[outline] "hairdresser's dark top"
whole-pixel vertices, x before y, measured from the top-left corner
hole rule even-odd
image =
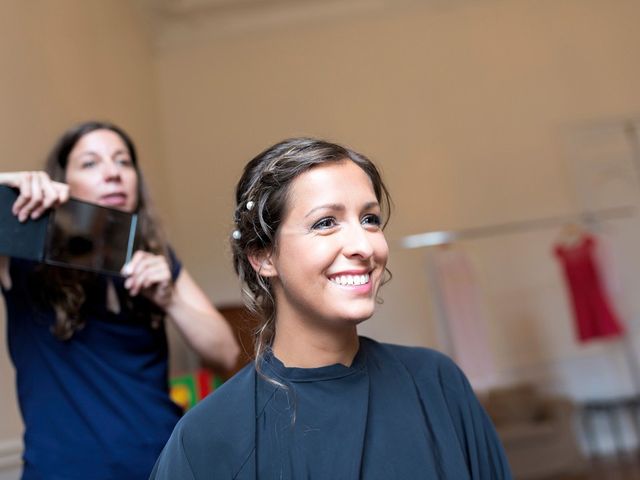
[[[55,318],[52,309],[43,307],[39,296],[42,286],[36,283],[33,263],[12,258],[10,270],[13,285],[9,291],[3,290],[6,302],[9,352],[16,369],[18,399],[25,425],[23,480],[97,480],[101,479],[136,480],[147,478],[154,462],[181,414],[180,409],[169,399],[167,383],[167,344],[164,325],[152,325],[148,315],[134,316],[121,279],[113,279],[121,309],[119,314],[106,310],[106,278],[98,276],[86,286],[87,298],[82,312],[87,324],[67,341],[58,340],[49,330]],[[172,262],[172,274],[175,279],[180,271],[180,264],[175,258]]]
[[[150,478],[156,480],[247,479],[272,480],[327,479],[406,480],[410,479],[491,480],[511,478],[505,456],[491,424],[474,395],[465,377],[450,359],[432,350],[380,344],[362,337],[360,349],[351,367],[335,365],[314,369],[287,368],[270,354],[264,360],[264,373],[287,384],[290,390],[280,389],[256,374],[254,366],[250,365],[193,409],[180,421],[157,463]]]

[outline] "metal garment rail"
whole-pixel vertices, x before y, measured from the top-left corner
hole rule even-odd
[[[582,213],[503,223],[485,226],[443,231],[433,231],[407,236],[401,240],[401,246],[408,249],[422,248],[446,244],[461,240],[474,239],[506,234],[518,233],[553,227],[573,222],[582,222],[589,226],[600,220],[633,217],[636,212],[636,208],[632,206],[623,206]]]

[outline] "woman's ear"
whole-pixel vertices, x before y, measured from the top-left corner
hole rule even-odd
[[[248,254],[248,259],[251,265],[257,274],[264,277],[274,277],[278,274],[272,259],[272,252],[264,250]]]

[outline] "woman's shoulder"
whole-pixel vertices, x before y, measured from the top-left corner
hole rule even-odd
[[[209,477],[213,464],[221,478],[233,478],[242,469],[253,454],[255,446],[255,409],[254,404],[255,368],[250,364],[235,375],[185,414],[177,424],[154,469],[153,478],[198,478]],[[187,470],[192,476],[186,475]]]
[[[408,346],[378,342],[365,337],[360,337],[370,355],[386,355],[398,362],[419,382],[433,382],[464,389],[466,378],[460,369],[450,357],[443,353],[430,348],[417,346]]]
[[[423,367],[453,368],[457,368],[452,359],[443,353],[431,348],[418,346],[409,346],[387,343],[378,342],[366,337],[361,337],[361,341],[366,347],[368,352],[374,352],[374,354],[384,354],[391,355],[410,366]]]
[[[206,425],[214,422],[218,425],[225,422],[231,422],[235,423],[241,418],[248,414],[253,414],[250,399],[254,399],[255,383],[255,369],[253,364],[249,364],[195,406],[184,415],[178,424],[184,433],[196,432],[200,430],[209,430]],[[221,429],[216,427],[215,431],[208,431],[207,434],[214,435],[221,433]]]

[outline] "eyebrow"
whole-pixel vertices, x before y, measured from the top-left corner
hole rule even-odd
[[[84,156],[99,156],[101,155],[97,152],[93,150],[88,150],[82,152],[77,155],[77,158],[80,158]],[[112,153],[114,154],[111,155],[118,155],[125,154],[131,156],[130,152],[126,149],[119,149]]]
[[[326,204],[315,207],[306,214],[304,218],[311,216],[315,212],[319,210],[326,210],[337,211],[341,212],[347,209],[343,204],[329,203],[331,204]],[[368,210],[374,207],[380,207],[379,202],[375,201],[371,201],[373,202],[368,202],[364,205],[363,210]]]

